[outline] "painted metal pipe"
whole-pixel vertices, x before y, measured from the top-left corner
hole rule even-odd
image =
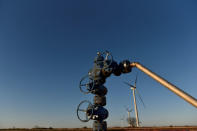
[[[197,108],[197,99],[196,99],[182,90],[177,87],[166,80],[153,72],[145,67],[139,63],[138,62],[134,62],[130,64],[131,67],[135,67],[142,71],[146,74],[148,75],[155,80],[170,90],[177,95],[183,99]]]

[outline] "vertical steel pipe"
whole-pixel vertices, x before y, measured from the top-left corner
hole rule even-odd
[[[197,108],[197,99],[196,99],[182,90],[177,87],[166,80],[153,72],[142,65],[136,62],[134,62],[130,64],[131,67],[135,67],[142,71],[149,76],[164,86],[180,97]]]

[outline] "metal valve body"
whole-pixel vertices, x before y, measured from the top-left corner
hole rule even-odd
[[[114,62],[112,55],[108,52],[107,51],[103,53],[98,52],[96,58],[95,56],[93,68],[89,70],[88,75],[89,81],[90,82],[85,84],[88,91],[83,93],[91,93],[95,95],[94,98],[92,109],[92,111],[91,111],[89,107],[89,111],[86,111],[87,114],[90,119],[94,120],[93,127],[93,131],[106,131],[107,129],[107,123],[108,122],[104,121],[108,116],[108,111],[103,106],[107,105],[106,104],[106,99],[107,89],[104,85],[105,81],[106,83],[106,78],[110,76],[112,73],[117,76],[120,76],[122,72],[123,73],[127,73],[131,72],[130,62],[127,60],[125,60],[118,64],[115,60]],[[83,91],[81,85],[82,87],[81,81],[80,83],[80,90]],[[93,113],[91,114],[87,112],[91,112]]]

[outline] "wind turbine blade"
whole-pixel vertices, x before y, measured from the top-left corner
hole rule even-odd
[[[127,82],[122,82],[129,86],[135,88],[135,87]]]
[[[137,73],[135,81],[135,88],[136,86],[137,80],[138,74],[139,73]]]
[[[143,104],[144,108],[146,107],[140,94],[136,88],[136,92],[138,95],[136,96],[138,96],[141,103]]]

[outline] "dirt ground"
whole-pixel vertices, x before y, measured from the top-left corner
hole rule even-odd
[[[132,128],[108,128],[108,131],[197,131],[197,126],[191,127],[192,126],[188,126],[186,127],[148,127]],[[90,128],[85,128],[87,129],[81,128],[70,128],[58,129],[60,128],[56,129],[51,129],[45,128],[47,129],[0,129],[0,131],[92,131],[92,129]]]

